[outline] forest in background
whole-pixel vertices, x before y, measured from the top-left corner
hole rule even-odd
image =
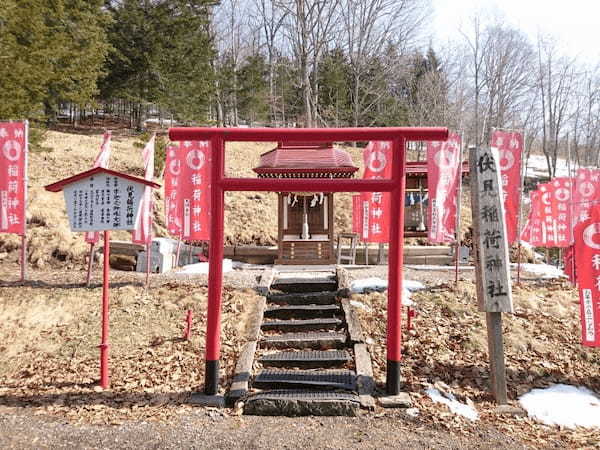
[[[445,126],[464,133],[465,143],[478,145],[487,142],[493,128],[524,129],[527,150],[543,151],[552,177],[555,173],[557,158],[571,151],[578,166],[600,166],[600,62],[579,59],[563,51],[557,38],[541,34],[534,40],[500,16],[477,12],[463,21],[457,40],[435,47],[430,42],[432,7],[426,0],[5,0],[0,16],[0,119],[33,119],[37,125],[53,126],[57,121],[82,122],[109,115],[129,123],[131,127],[141,132],[150,118],[164,124],[172,120],[184,125],[321,127],[360,126]]]

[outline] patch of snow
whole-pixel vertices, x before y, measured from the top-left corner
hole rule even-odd
[[[152,239],[153,246],[153,250],[166,254],[171,253],[175,253],[177,245],[177,240],[161,237],[157,237]]]
[[[402,304],[404,306],[405,306],[409,307],[414,305],[415,304],[413,300],[411,298],[411,291],[403,287]]]
[[[564,272],[560,269],[554,266],[546,264],[540,264],[524,263],[520,265],[522,270],[533,274],[539,276],[544,279],[566,278],[567,277]],[[510,266],[515,267],[518,265],[514,263]]]
[[[408,290],[412,292],[425,289],[425,285],[422,283],[418,281],[412,280],[404,280],[403,283],[403,287]]]
[[[545,155],[530,155],[527,161],[527,168],[526,177],[531,178],[548,178],[548,167]],[[568,177],[568,169],[567,160],[558,157],[556,164],[556,177]]]
[[[436,271],[454,271],[456,266],[440,265],[405,265],[404,267],[415,270]],[[466,270],[474,270],[474,266],[459,265],[459,271]]]
[[[359,301],[355,300],[350,300],[350,304],[355,307],[363,310],[367,312],[371,312],[372,310],[370,307]]]
[[[374,291],[383,291],[387,289],[388,285],[387,281],[380,278],[374,277],[369,278],[361,279],[352,281],[350,288],[351,292],[356,293],[362,293],[369,290]]]
[[[387,280],[375,277],[360,279],[352,281],[350,288],[351,293],[362,293],[370,291],[374,291],[383,292],[388,288],[388,284]],[[404,280],[402,299],[402,304],[405,306],[411,306],[415,304],[411,298],[411,292],[426,288],[423,284],[417,281],[409,280]]]
[[[183,266],[181,270],[177,273],[182,274],[192,275],[201,274],[208,274],[209,268],[209,262],[200,262],[202,263],[197,263]],[[228,259],[223,259],[223,273],[229,272],[233,270],[232,260]]]
[[[527,412],[529,416],[547,425],[557,425],[572,428],[579,426],[589,428],[600,428],[600,398],[593,392],[587,388],[561,384],[556,384],[544,389],[534,389],[519,398],[519,403]]]
[[[437,388],[430,388],[426,390],[427,395],[431,398],[431,400],[437,403],[446,404],[453,413],[463,416],[472,421],[478,420],[478,414],[476,409],[470,405],[459,402],[452,393],[446,393],[442,394]]]
[[[385,291],[388,287],[388,281],[377,277],[368,278],[353,280],[350,287],[352,293],[361,293],[366,290]],[[425,289],[425,285],[419,281],[411,280],[403,280],[403,288],[412,292]]]

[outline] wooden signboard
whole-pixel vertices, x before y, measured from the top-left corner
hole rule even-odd
[[[131,230],[135,228],[136,221],[140,208],[140,201],[143,195],[145,187],[144,185],[116,175],[102,174],[97,174],[82,179],[66,186],[63,191],[71,229],[76,232],[87,231],[122,230]]]
[[[141,200],[146,186],[155,188],[160,186],[150,181],[100,167],[97,167],[47,186],[46,190],[53,192],[63,191],[71,230],[76,232],[85,231],[130,230],[135,228],[136,220],[139,213]]]
[[[476,272],[477,294],[479,310],[486,313],[487,334],[491,373],[491,388],[498,404],[508,403],[502,329],[502,312],[513,312],[512,294],[505,219],[503,205],[498,150],[487,148],[470,148],[471,179],[471,191],[474,251]]]
[[[504,210],[502,198],[502,188],[498,153],[496,149],[482,148],[474,150],[475,158],[473,167],[471,193],[477,278],[478,300],[479,310],[485,312],[513,312],[512,292],[509,271],[510,267]]]
[[[72,231],[104,231],[103,285],[102,302],[102,320],[100,354],[100,386],[105,389],[109,387],[109,290],[110,230],[131,230],[135,228],[136,220],[140,210],[140,203],[146,187],[156,188],[161,186],[150,181],[100,167],[97,167],[49,185],[44,188],[51,192],[63,191],[70,225]]]

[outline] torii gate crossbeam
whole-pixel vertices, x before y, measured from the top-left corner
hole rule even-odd
[[[216,395],[219,387],[223,247],[224,243],[224,191],[264,191],[271,192],[294,191],[333,192],[391,192],[389,251],[388,256],[387,347],[386,392],[391,395],[399,394],[400,390],[401,328],[401,301],[403,285],[402,272],[403,258],[405,177],[405,141],[446,141],[448,136],[448,128],[425,128],[388,127],[384,128],[320,128],[316,129],[254,128],[245,129],[235,128],[170,128],[169,133],[170,141],[211,141],[211,222],[209,256],[208,301],[205,363],[206,367],[204,390],[206,395]],[[229,178],[224,175],[225,145],[226,141],[283,142],[389,141],[392,145],[392,178],[383,180]]]

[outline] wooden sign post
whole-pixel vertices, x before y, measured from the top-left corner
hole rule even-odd
[[[499,159],[497,149],[470,147],[471,191],[474,251],[476,266],[477,297],[479,310],[486,313],[489,352],[491,371],[491,387],[498,404],[504,404],[508,402],[502,331],[502,312],[513,313],[513,307],[508,250],[500,173]]]
[[[110,247],[109,230],[134,230],[140,210],[140,203],[146,186],[157,188],[158,184],[139,178],[100,167],[97,167],[44,187],[49,191],[54,192],[63,191],[71,230],[76,232],[97,231],[104,231],[104,247],[101,342],[100,346],[100,386],[105,389],[109,387],[108,355],[109,351],[109,271]]]

